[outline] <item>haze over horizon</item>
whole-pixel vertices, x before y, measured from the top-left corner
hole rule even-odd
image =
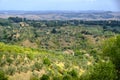
[[[43,0],[45,1],[39,0],[18,0],[20,1],[16,0],[0,0],[0,10],[17,10],[32,11],[41,11],[39,10],[45,11],[49,10],[49,11],[53,10],[52,11],[58,10],[62,11],[60,10],[64,11],[62,10],[71,11],[85,11],[90,10],[105,11],[120,11],[117,2],[118,4],[117,0]]]

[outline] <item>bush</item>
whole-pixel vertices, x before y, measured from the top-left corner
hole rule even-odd
[[[9,67],[8,68],[6,73],[9,75],[14,75],[16,71],[16,68],[11,66]]]
[[[116,80],[116,73],[115,66],[110,62],[100,62],[96,64],[95,65],[93,68],[91,68],[89,72],[86,72],[88,73],[84,75],[84,73],[81,77],[80,80]]]
[[[13,60],[12,59],[8,57],[7,59],[6,57],[7,62],[10,64],[12,64]]]
[[[111,38],[105,42],[103,46],[104,46],[103,49],[104,56],[106,56],[110,58],[110,59],[113,63],[114,65],[115,63],[115,66],[118,72],[118,76],[120,79],[120,34],[119,36],[112,38]]]
[[[0,80],[8,80],[8,78],[6,77],[4,72],[0,70]]]
[[[27,57],[31,60],[35,59],[34,58],[34,54],[30,53],[26,55],[28,56]]]
[[[113,61],[113,62],[116,66],[118,69],[120,66],[120,41],[119,43],[120,39],[120,36],[118,36],[113,38],[112,38],[106,41],[104,45],[103,52],[106,56],[110,57],[111,61]]]
[[[43,62],[44,64],[49,66],[51,63],[49,59],[47,58],[45,58]]]
[[[78,50],[75,50],[75,56],[78,56],[83,54]]]
[[[63,76],[63,80],[72,80],[72,79],[71,75],[66,74],[68,75]]]
[[[33,76],[29,79],[32,80],[40,80],[36,77]]]
[[[115,80],[116,76],[116,71],[114,66],[111,62],[105,63],[106,62],[102,62],[98,63],[96,66],[95,64],[94,71],[92,73],[91,78],[97,80]]]
[[[78,76],[78,74],[76,70],[73,70],[68,73],[74,78],[77,78]]]
[[[62,80],[62,77],[59,77],[55,76],[54,75],[53,80]]]
[[[0,65],[1,67],[5,65],[7,63],[5,59],[4,60],[0,60]]]
[[[42,64],[38,62],[35,62],[33,66],[32,65],[33,71],[35,69],[39,71],[42,67]]]
[[[44,74],[41,78],[40,80],[50,80],[50,77],[49,76]]]

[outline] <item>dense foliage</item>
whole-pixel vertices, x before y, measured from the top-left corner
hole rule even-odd
[[[106,41],[104,45],[105,45],[103,49],[103,51],[104,55],[110,58],[110,59],[113,63],[114,64],[115,64],[118,75],[118,78],[120,78],[120,41],[119,43],[120,39],[120,36],[115,36],[117,37],[114,37]]]

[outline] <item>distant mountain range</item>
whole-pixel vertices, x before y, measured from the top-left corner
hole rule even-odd
[[[40,20],[74,20],[72,19],[81,20],[120,20],[120,12],[103,11],[93,11],[89,10],[91,11],[0,11],[0,18],[16,17],[20,17],[29,19]]]

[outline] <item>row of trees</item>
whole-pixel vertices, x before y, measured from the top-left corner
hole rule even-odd
[[[94,25],[107,26],[112,26],[112,27],[116,26],[120,26],[120,21],[112,20],[108,21],[110,20],[103,20],[93,21],[79,20],[62,20],[64,21],[58,20],[50,20],[52,21],[43,20],[37,21],[37,22],[33,20],[28,21],[30,22],[32,26],[33,22],[35,27],[40,27],[41,26],[37,24],[44,24],[48,27],[59,26],[66,26],[67,25],[78,26],[82,24],[89,25]],[[39,26],[37,26],[37,25],[38,25]]]
[[[4,18],[4,22],[3,24],[3,19],[0,19],[0,25],[6,25],[4,24],[8,25],[6,24],[13,22],[17,23],[22,22],[26,22],[35,27],[39,27],[44,26],[51,27],[55,26],[53,27],[57,26],[61,26],[70,25],[77,26],[83,24],[91,25],[95,25],[110,26],[120,26],[120,21],[114,20],[102,20],[94,21],[80,20],[36,20],[38,21],[34,20],[27,20],[26,18],[14,17],[9,17],[7,21],[6,22]]]

